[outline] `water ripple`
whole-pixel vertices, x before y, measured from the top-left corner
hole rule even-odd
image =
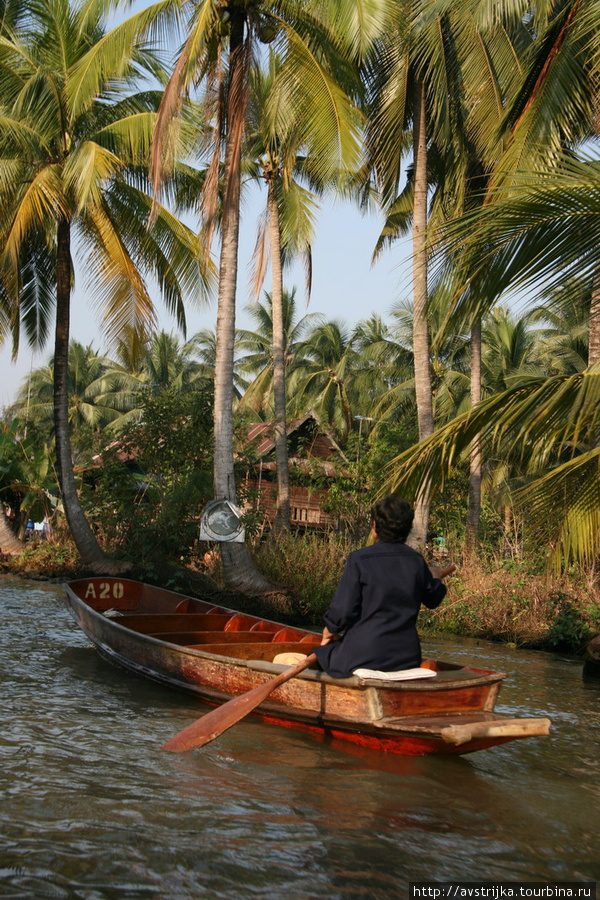
[[[462,759],[392,757],[275,728],[248,719],[202,750],[180,755],[160,753],[159,746],[202,710],[190,699],[127,673],[103,661],[68,617],[59,587],[0,579],[0,603],[5,622],[0,637],[0,672],[3,685],[0,742],[0,896],[16,900],[48,897],[69,900],[235,900],[258,897],[268,900],[347,900],[365,897],[392,900],[405,896],[409,880],[598,880],[600,873],[596,843],[598,825],[600,692],[582,686],[580,667],[571,660],[474,641],[431,641],[428,653],[508,672],[500,699],[502,712],[553,717],[553,736],[500,747]]]

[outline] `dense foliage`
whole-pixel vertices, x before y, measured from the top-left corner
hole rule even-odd
[[[56,321],[54,356],[26,379],[3,424],[0,493],[12,520],[1,534],[23,539],[29,517],[52,519],[56,536],[64,530],[63,514],[84,560],[107,566],[106,553],[151,567],[157,555],[216,573],[214,555],[196,541],[199,512],[214,492],[243,502],[255,560],[273,581],[294,587],[300,610],[320,611],[338,572],[330,562],[366,536],[371,499],[394,488],[416,503],[425,552],[465,560],[457,599],[438,619],[447,627],[501,635],[526,640],[575,645],[597,624],[597,575],[600,556],[600,165],[597,158],[600,22],[593,0],[554,3],[358,0],[344,2],[161,0],[109,30],[107,16],[117,5],[101,0],[39,0],[3,8],[0,24],[0,339],[44,345]],[[339,194],[379,205],[384,223],[375,254],[394,249],[396,239],[410,232],[413,239],[413,291],[385,317],[376,309],[359,322],[327,321],[316,312],[300,318],[280,265],[300,253],[309,265],[316,197]],[[289,480],[328,489],[327,509],[336,524],[329,535],[265,539],[269,530],[243,483],[253,462],[244,443],[244,423],[274,421],[279,473],[285,456],[285,421],[311,411],[346,454],[333,477],[318,470],[289,471]],[[263,283],[271,252],[272,289],[255,309],[256,330],[234,333],[240,204],[245,177],[264,185],[267,215],[257,250],[255,286]],[[210,292],[213,270],[209,255],[214,229],[220,229],[217,330],[181,343],[178,336],[152,331],[156,315],[147,276],[153,275],[183,330],[186,304]],[[68,339],[75,250],[83,246],[110,342],[105,354]],[[187,35],[174,69],[163,63],[175,46],[175,21]],[[507,302],[515,287],[526,293],[518,315]],[[174,214],[200,215],[197,234]],[[237,567],[232,549],[222,575]],[[542,589],[552,565],[556,584]]]

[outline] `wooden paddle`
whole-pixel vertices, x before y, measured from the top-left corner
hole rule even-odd
[[[298,674],[316,661],[316,653],[311,653],[299,663],[283,672],[275,678],[256,688],[229,701],[197,720],[177,734],[163,745],[161,749],[173,752],[183,752],[194,747],[205,745],[219,736],[247,715],[269,696],[275,689]]]

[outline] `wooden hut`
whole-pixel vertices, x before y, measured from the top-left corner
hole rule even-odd
[[[335,524],[335,520],[324,510],[329,493],[327,484],[340,470],[339,464],[349,462],[332,435],[321,428],[314,413],[310,412],[303,417],[290,420],[287,425],[287,433],[290,476],[290,510],[291,524],[299,528],[322,530]],[[249,427],[244,445],[245,451],[254,462],[248,471],[245,482],[247,497],[246,506],[263,515],[265,523],[271,523],[275,519],[277,504],[277,486],[275,452],[274,422],[258,422]]]

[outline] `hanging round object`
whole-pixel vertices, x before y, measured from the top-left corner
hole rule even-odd
[[[206,541],[233,542],[245,542],[245,530],[240,509],[228,499],[210,501],[204,509],[201,520],[199,538]]]

